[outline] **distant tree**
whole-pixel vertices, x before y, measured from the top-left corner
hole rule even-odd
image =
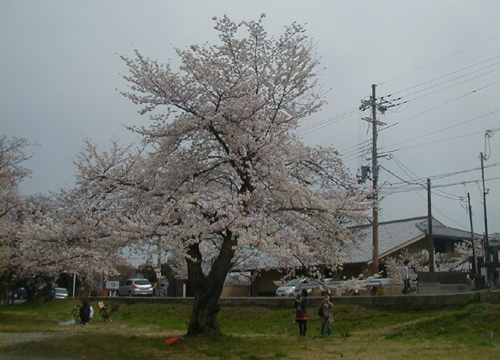
[[[472,242],[468,239],[455,244],[453,252],[445,253],[435,253],[435,268],[436,272],[468,272],[471,266],[470,261],[473,253],[472,248]],[[428,250],[424,250],[414,253],[410,253],[406,248],[402,253],[394,257],[389,257],[386,261],[388,276],[398,282],[402,282],[401,275],[401,269],[404,261],[409,260],[408,266],[411,270],[410,275],[413,281],[417,281],[417,272],[429,272],[429,254]],[[476,243],[476,253],[481,254],[480,246]]]
[[[52,286],[61,275],[77,273],[80,279],[91,279],[95,273],[116,273],[115,266],[123,260],[117,254],[122,242],[118,239],[102,219],[101,204],[105,195],[91,192],[92,188],[80,187],[70,190],[62,190],[46,195],[22,196],[19,189],[20,183],[31,174],[30,170],[24,167],[23,163],[31,157],[25,154],[25,148],[31,145],[26,139],[9,138],[0,135],[0,257],[1,279],[4,284],[12,281],[21,282],[30,289],[28,296],[49,299]]]
[[[136,267],[132,265],[128,264],[121,264],[115,267],[118,273],[118,281],[121,283],[130,278],[132,278],[136,277],[137,271],[138,271]]]
[[[30,294],[40,298],[50,298],[49,294],[52,287],[62,273],[77,274],[80,280],[88,279],[90,281],[95,273],[106,274],[116,274],[115,266],[122,260],[118,253],[121,243],[99,217],[99,211],[96,207],[98,200],[81,192],[62,190],[49,196],[38,196],[27,198],[22,209],[17,211],[18,219],[17,223],[18,229],[14,237],[9,238],[3,242],[1,256],[3,268],[7,269],[18,278],[23,279],[28,287],[33,290]]]
[[[143,277],[147,279],[153,284],[155,284],[157,276],[156,277],[155,267],[150,263],[143,263],[145,264],[141,264],[138,268],[138,273],[140,273],[142,277]]]
[[[28,140],[21,138],[9,138],[0,134],[0,270],[0,277],[4,294],[10,283],[18,281],[16,269],[22,262],[22,259],[15,256],[11,250],[16,243],[18,239],[21,226],[21,214],[25,205],[25,200],[20,192],[20,185],[24,179],[30,176],[31,171],[22,164],[32,156],[26,155],[26,148],[31,145]]]
[[[168,64],[161,64],[143,57],[137,50],[134,59],[123,57],[132,75],[124,77],[130,82],[132,92],[123,94],[136,103],[144,106],[143,114],[164,105],[167,111],[152,114],[152,126],[133,129],[144,137],[144,147],[140,149],[122,148],[116,144],[101,154],[90,142],[78,160],[80,186],[95,187],[106,193],[110,219],[116,218],[115,231],[139,243],[157,244],[160,238],[163,250],[182,272],[182,263],[194,290],[194,303],[187,335],[220,334],[217,317],[220,307],[218,303],[227,274],[237,262],[264,254],[272,254],[274,265],[291,266],[297,258],[307,266],[323,264],[333,269],[342,262],[341,249],[352,244],[354,239],[350,226],[366,220],[367,194],[360,190],[333,148],[307,147],[293,134],[300,120],[319,110],[323,102],[323,94],[317,82],[314,47],[301,26],[293,23],[278,40],[268,37],[260,20],[236,24],[225,16],[220,19],[214,17],[221,45],[192,46],[189,50],[176,50],[182,62],[180,72],[173,72]],[[247,37],[238,38],[240,28],[248,30]]]
[[[0,134],[0,219],[16,209],[22,204],[22,197],[20,193],[19,186],[23,180],[30,176],[31,170],[23,166],[23,163],[32,157],[25,154],[25,148],[32,145],[27,139],[19,138],[9,138]]]

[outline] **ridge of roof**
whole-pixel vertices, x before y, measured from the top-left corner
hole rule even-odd
[[[389,221],[379,222],[378,225],[386,225],[390,224],[399,223],[419,221],[425,221],[429,218],[426,216],[417,216],[419,217],[414,217],[402,219],[391,220]],[[362,228],[371,227],[374,225],[372,224],[363,224],[359,225],[353,226],[353,228]],[[435,221],[434,217],[433,220]]]

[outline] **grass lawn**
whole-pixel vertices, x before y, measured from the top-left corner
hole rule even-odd
[[[303,338],[298,337],[298,328],[294,321],[294,308],[284,308],[249,306],[224,306],[219,316],[220,325],[225,335],[215,338],[207,337],[187,338],[171,345],[165,345],[165,340],[182,335],[186,332],[191,309],[189,305],[175,304],[127,303],[126,299],[113,301],[120,304],[121,323],[102,323],[94,319],[90,325],[59,325],[69,319],[72,308],[79,301],[68,299],[38,305],[26,304],[0,306],[1,358],[29,359],[34,356],[58,360],[81,359],[131,359],[312,359],[327,358],[384,360],[391,359],[482,359],[500,359],[500,304],[471,304],[466,306],[427,310],[423,309],[400,310],[354,306],[336,306],[334,312],[333,337],[320,337],[320,321],[316,314],[316,309],[310,309],[308,336]],[[47,336],[34,341],[16,343],[12,340],[30,339],[29,335]],[[98,310],[94,300],[93,305]]]

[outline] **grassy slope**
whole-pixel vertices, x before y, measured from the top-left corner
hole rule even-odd
[[[351,359],[466,359],[497,359],[500,352],[500,304],[471,304],[462,308],[448,308],[429,310],[401,310],[347,306],[335,306],[334,336],[330,338],[319,338],[320,321],[314,309],[310,310],[309,332],[307,338],[299,338],[297,327],[293,320],[294,310],[290,308],[224,306],[218,319],[225,335],[217,338],[189,338],[168,347],[163,343],[166,339],[185,334],[190,312],[190,306],[177,304],[165,305],[120,302],[120,312],[125,316],[120,324],[95,322],[88,326],[59,325],[59,322],[67,321],[72,308],[77,302],[73,300],[63,300],[40,305],[26,304],[0,307],[0,328],[1,332],[42,332],[57,335],[40,342],[34,342],[2,347],[2,353],[12,354],[48,356],[59,359],[89,358],[94,359],[167,359],[304,359],[321,357]]]

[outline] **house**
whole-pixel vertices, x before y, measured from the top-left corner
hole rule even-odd
[[[500,233],[496,232],[498,233],[493,233],[488,235],[488,246],[489,262],[487,266],[489,271],[489,275],[492,279],[494,283],[498,286],[500,285],[500,264],[499,260],[500,256]]]
[[[427,216],[418,217],[384,222],[379,222],[379,270],[386,275],[385,261],[390,257],[398,257],[404,249],[411,253],[416,253],[428,248],[427,236],[428,226],[428,220]],[[358,244],[345,249],[343,269],[342,273],[332,274],[324,274],[329,277],[333,276],[351,278],[362,274],[366,276],[372,275],[373,246],[371,224],[352,228],[357,232]],[[279,266],[273,266],[275,270],[268,270],[270,264],[275,262],[267,255],[262,255],[259,261],[249,266],[241,263],[235,271],[246,271],[253,279],[247,293],[253,296],[273,296],[276,289],[275,281],[280,280],[283,276]],[[465,240],[471,240],[471,232],[448,227],[433,218],[432,227],[435,253],[446,253],[454,251],[454,245]],[[479,242],[482,235],[474,234],[474,239]],[[296,263],[298,269],[300,264]]]
[[[410,253],[416,253],[429,248],[427,237],[428,229],[428,218],[426,216],[383,222],[379,223],[379,232],[378,236],[379,240],[379,271],[386,275],[385,259],[389,257],[397,257],[405,249]],[[344,272],[347,277],[356,276],[359,274],[372,275],[373,247],[372,226],[370,225],[356,227],[359,232],[358,238],[359,242],[359,247],[346,249],[345,257]],[[471,233],[463,230],[447,227],[435,219],[433,219],[432,226],[434,249],[435,253],[449,253],[454,251],[454,246],[460,242],[471,239]],[[482,236],[476,233],[474,236],[475,241],[480,241]]]

